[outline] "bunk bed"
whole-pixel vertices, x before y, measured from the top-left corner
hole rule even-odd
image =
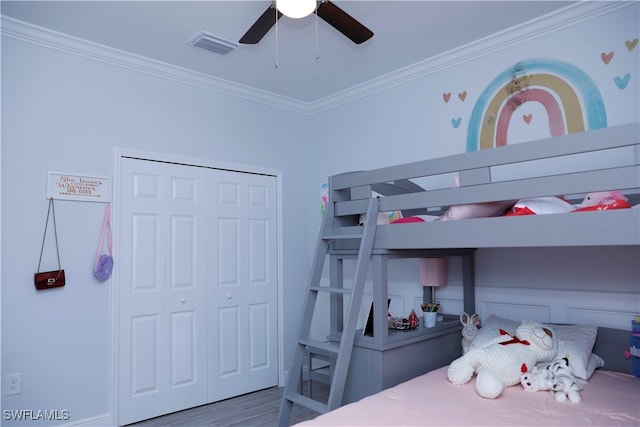
[[[638,122],[592,131],[367,171],[352,172],[329,177],[329,188],[335,221],[333,233],[348,235],[356,233],[373,193],[377,198],[378,212],[401,212],[401,217],[417,219],[391,222],[378,222],[373,243],[374,337],[357,335],[345,392],[344,406],[301,424],[312,426],[350,425],[573,425],[589,423],[597,425],[640,425],[640,380],[631,374],[631,363],[620,356],[627,347],[630,331],[599,327],[593,351],[605,360],[605,367],[594,372],[583,389],[583,404],[554,402],[549,393],[524,393],[521,387],[510,387],[497,399],[481,399],[471,383],[458,387],[446,380],[447,364],[460,355],[460,326],[457,318],[446,317],[434,328],[420,327],[399,335],[387,328],[385,304],[388,298],[386,260],[401,257],[463,256],[463,299],[465,311],[475,313],[474,280],[474,251],[481,248],[606,246],[638,247],[640,243],[640,129]],[[557,197],[577,208],[561,213],[522,215],[503,215],[519,201]],[[583,210],[577,209],[588,193],[621,191],[629,205],[615,210],[609,205]],[[415,355],[421,344],[444,349],[434,364],[422,364],[420,373],[399,350],[404,349]],[[346,239],[334,242],[329,255],[337,260],[354,254],[358,245]],[[441,177],[457,176],[459,186],[431,188],[429,184]],[[409,365],[408,371],[397,373],[398,367],[384,366],[384,353],[388,351],[397,365]],[[371,377],[378,381],[373,388],[358,384]],[[390,378],[376,371],[387,369],[395,372]],[[493,212],[486,206],[500,206]],[[413,371],[415,378],[406,378]],[[342,316],[338,309],[333,315]]]

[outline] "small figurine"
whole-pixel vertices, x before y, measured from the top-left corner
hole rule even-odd
[[[419,322],[418,316],[417,315],[414,310],[415,309],[412,309],[408,318],[410,328],[414,328],[414,327],[418,326]]]

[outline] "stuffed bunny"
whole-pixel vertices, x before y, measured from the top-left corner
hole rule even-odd
[[[470,316],[464,311],[460,316],[460,320],[463,326],[461,333],[463,338],[461,342],[462,346],[463,354],[466,354],[469,350],[473,339],[478,332],[478,328],[480,324],[480,319],[478,314],[474,314]]]

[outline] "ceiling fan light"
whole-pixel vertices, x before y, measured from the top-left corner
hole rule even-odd
[[[314,12],[316,5],[316,0],[276,0],[276,8],[284,15],[290,18],[302,18],[307,16]]]

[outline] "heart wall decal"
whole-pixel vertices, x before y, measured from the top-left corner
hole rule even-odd
[[[458,119],[451,119],[452,126],[456,129],[460,126],[461,122],[461,117],[456,118]]]
[[[532,119],[532,115],[531,113],[522,116],[524,121],[528,124],[530,124]]]
[[[451,95],[451,93],[449,92],[442,94],[444,102],[447,103],[449,102]]]
[[[628,50],[631,51],[638,45],[639,40],[638,38],[634,38],[636,39],[626,41],[625,44]]]
[[[460,93],[459,92],[458,97],[459,99],[464,102],[466,98],[467,94],[467,91],[464,91]]]
[[[626,87],[630,80],[630,74],[628,73],[622,77],[615,76],[614,80],[616,85],[619,89],[623,89]]]
[[[614,52],[611,52],[607,53],[603,52],[602,54],[601,52],[601,58],[604,63],[608,65],[613,57],[614,56]]]

